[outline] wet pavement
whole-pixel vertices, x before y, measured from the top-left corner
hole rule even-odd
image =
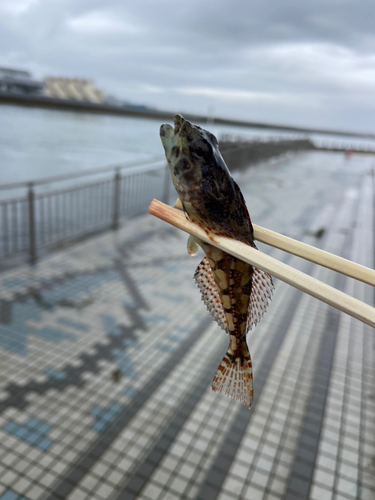
[[[200,260],[186,255],[186,235],[146,214],[124,222],[120,230],[98,236],[42,259],[35,267],[24,265],[0,274],[0,500],[123,499],[161,500],[354,499],[373,500],[375,496],[375,358],[373,329],[278,281],[270,309],[258,326],[247,336],[253,360],[255,401],[252,410],[210,390],[210,382],[229,342],[224,332],[210,319],[191,276]],[[294,155],[255,167],[235,176],[246,198],[253,222],[374,268],[373,167],[375,157],[355,155],[349,160],[340,154],[311,152]],[[267,253],[373,306],[372,288],[274,249],[259,245]]]

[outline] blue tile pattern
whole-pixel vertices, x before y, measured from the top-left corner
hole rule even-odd
[[[1,286],[3,286],[10,289],[21,286],[27,286],[29,280],[17,278],[6,278],[1,281]]]
[[[127,387],[129,388],[125,389],[124,394],[128,397],[132,399],[138,394],[138,391],[135,389],[131,387]]]
[[[45,372],[44,372],[47,376],[57,380],[62,380],[66,379],[66,373],[63,371],[53,367],[45,370]]]
[[[183,330],[182,335],[178,335],[177,332],[173,334],[169,334],[165,335],[165,339],[162,343],[158,343],[156,346],[157,349],[162,352],[173,353],[177,348],[179,344],[183,343],[186,337],[186,333],[190,330],[184,329]],[[181,331],[181,329],[178,330]]]
[[[172,345],[165,343],[158,343],[156,346],[156,347],[159,351],[169,353],[173,353],[176,349],[176,347]]]
[[[79,304],[82,294],[86,295],[98,288],[104,283],[115,282],[121,281],[121,278],[116,270],[111,269],[103,273],[95,273],[83,274],[72,277],[64,282],[48,290],[43,290],[39,293],[46,304],[50,304],[52,307],[56,307],[60,305],[69,307],[70,305],[79,308],[84,307]]]
[[[132,379],[138,379],[138,374],[134,368],[134,364],[129,353],[124,350],[118,349],[112,349],[112,353],[114,357],[114,361],[121,371],[122,375],[123,375]]]
[[[118,403],[114,403],[108,407],[104,408],[97,406],[93,407],[89,414],[95,417],[96,422],[91,426],[94,430],[102,434],[114,420],[118,414],[122,411],[124,407]]]
[[[87,331],[89,330],[89,326],[87,324],[75,321],[69,318],[64,318],[60,317],[57,321],[61,324],[68,326],[75,329],[83,331]]]
[[[0,348],[15,352],[20,355],[27,355],[28,351],[28,338],[32,335],[53,343],[58,343],[64,340],[74,341],[76,339],[75,335],[61,328],[55,328],[50,326],[46,326],[39,329],[29,325],[28,322],[31,318],[35,321],[41,320],[42,310],[34,304],[36,303],[32,299],[28,299],[24,304],[14,303],[12,310],[12,321],[10,325],[0,325]]]
[[[5,493],[4,493],[0,496],[0,500],[28,500],[30,499],[17,493],[13,490],[11,489],[7,489]]]
[[[3,430],[11,434],[33,446],[37,447],[42,450],[48,450],[52,446],[53,442],[47,435],[52,426],[38,418],[30,418],[24,425],[11,420],[3,426]]]
[[[149,316],[143,315],[143,319],[147,322],[156,324],[164,321],[165,322],[169,322],[170,320],[171,319],[167,316],[165,315],[156,314]]]
[[[177,294],[176,295],[164,293],[159,293],[159,297],[166,299],[168,301],[180,303],[185,302],[189,300],[189,297],[185,295]]]
[[[122,280],[117,271],[110,269],[105,272],[91,273],[67,277],[61,284],[49,284],[48,290],[42,288],[30,291],[23,301],[15,301],[10,304],[6,322],[0,325],[0,347],[24,356],[28,354],[28,337],[34,335],[50,342],[58,343],[64,340],[76,341],[76,336],[62,327],[45,326],[41,328],[31,326],[27,323],[31,318],[35,321],[40,321],[45,311],[54,312],[56,308],[60,308],[80,310],[93,302],[86,296],[105,283],[116,282]],[[58,317],[57,322],[62,325],[68,326],[80,331],[87,331],[89,327],[85,324],[65,317]],[[18,285],[24,280],[11,279],[1,281],[9,284]]]
[[[121,333],[120,328],[119,330],[119,325],[115,317],[107,315],[101,314],[103,315],[100,315],[104,328],[106,332],[115,335],[120,335]]]
[[[123,342],[124,346],[128,348],[140,349],[140,344],[139,342],[135,340],[130,338],[127,338],[123,340]]]

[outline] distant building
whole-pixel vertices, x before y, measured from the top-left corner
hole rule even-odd
[[[39,94],[43,93],[44,87],[44,82],[33,79],[30,72],[22,70],[7,68],[0,67],[0,92],[18,93],[25,94]]]
[[[95,83],[91,80],[87,79],[70,78],[62,77],[45,77],[45,94],[50,97],[80,101],[86,101],[94,103],[104,103],[106,100],[106,95],[100,90],[95,87]]]
[[[146,111],[152,109],[144,105],[133,104],[105,93],[97,88],[93,80],[88,79],[61,77],[46,77],[43,81],[39,81],[33,78],[30,72],[17,69],[0,67],[0,94],[8,93],[13,95],[36,97],[43,96],[45,102],[57,99],[86,103],[101,104],[106,106],[132,109],[142,111]]]

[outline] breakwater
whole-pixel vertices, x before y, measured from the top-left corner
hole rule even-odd
[[[280,140],[258,141],[232,141],[220,140],[220,150],[223,157],[227,164],[234,170],[245,168],[250,165],[290,152],[305,151],[317,149],[311,140],[307,139],[298,139],[294,140]]]
[[[327,146],[318,146],[311,140],[306,138],[296,139],[281,139],[269,138],[266,140],[253,140],[249,141],[239,140],[228,140],[224,138],[220,142],[220,150],[223,157],[227,164],[232,170],[236,170],[248,167],[250,165],[291,152],[314,151],[339,152],[344,153],[349,156],[353,153],[368,154],[374,155],[375,151],[374,148],[364,149],[360,147],[351,148],[350,146],[346,146],[338,147],[333,145]]]

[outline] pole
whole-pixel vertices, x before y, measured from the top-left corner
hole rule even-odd
[[[29,224],[29,259],[31,265],[35,264],[37,259],[36,251],[35,230],[35,198],[33,186],[33,183],[28,183],[28,202]]]
[[[113,218],[112,229],[117,230],[119,226],[119,221],[120,199],[120,187],[121,181],[120,170],[116,169],[115,173],[114,182],[114,193],[113,214]]]

